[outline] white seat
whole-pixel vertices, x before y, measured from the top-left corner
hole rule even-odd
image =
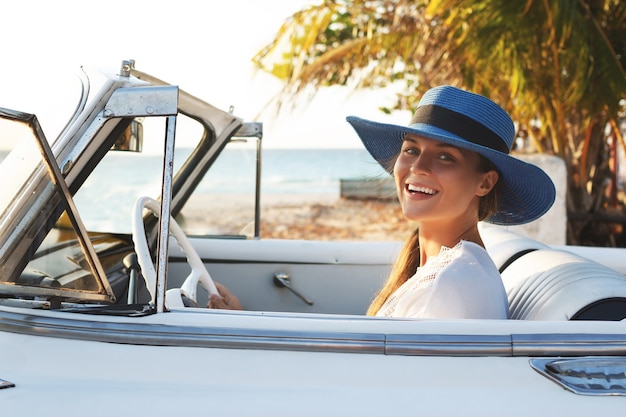
[[[591,260],[563,249],[555,249],[533,239],[525,237],[501,227],[481,224],[481,233],[486,249],[500,271],[508,297],[510,319],[533,320],[564,320],[581,319],[620,320],[626,317],[626,277],[617,271]]]
[[[552,249],[540,249],[527,254],[515,261],[501,273],[509,301],[509,318],[525,320],[560,320],[583,319],[620,320],[626,317],[626,278],[622,274],[596,262],[567,251]]]
[[[487,251],[501,273],[511,263],[518,258],[533,250],[540,249],[549,248],[549,246],[530,238],[518,234],[501,227],[480,223],[480,232]]]

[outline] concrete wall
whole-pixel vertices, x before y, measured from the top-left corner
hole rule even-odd
[[[566,239],[567,214],[566,207],[567,175],[565,162],[561,158],[549,155],[537,154],[516,154],[514,156],[526,162],[531,163],[540,167],[550,176],[554,183],[556,188],[556,199],[554,204],[550,210],[542,217],[528,224],[516,226],[507,226],[506,229],[514,231],[520,234],[534,239],[546,244],[555,245],[566,245]]]

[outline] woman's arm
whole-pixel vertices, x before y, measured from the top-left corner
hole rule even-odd
[[[216,287],[220,293],[221,297],[215,294],[211,294],[209,301],[207,305],[208,308],[221,309],[239,310],[243,310],[243,309],[237,297],[233,294],[223,285],[217,282],[215,282]]]

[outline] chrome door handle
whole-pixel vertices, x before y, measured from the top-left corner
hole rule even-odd
[[[309,305],[313,305],[314,303],[292,287],[290,278],[287,273],[282,272],[278,272],[274,275],[273,282],[277,287],[286,288],[303,301]]]

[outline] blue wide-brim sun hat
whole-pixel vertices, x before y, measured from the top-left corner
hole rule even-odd
[[[347,120],[355,130],[366,148],[375,160],[393,175],[393,162],[400,152],[404,137],[409,134],[439,141],[483,155],[493,163],[499,172],[499,181],[498,211],[485,221],[500,225],[515,225],[524,224],[537,219],[547,212],[554,203],[556,194],[555,186],[549,176],[540,168],[509,155],[515,136],[515,127],[508,113],[495,103],[486,97],[451,86],[440,86],[428,90],[423,96],[409,125],[403,126],[376,122],[349,115]]]

